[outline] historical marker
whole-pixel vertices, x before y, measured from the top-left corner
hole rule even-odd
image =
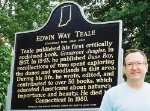
[[[121,47],[121,29],[122,25],[121,21],[114,21],[103,23],[92,23],[87,21],[83,16],[78,5],[72,2],[67,2],[58,6],[53,12],[47,24],[41,29],[35,31],[16,33],[15,50],[15,54],[13,66],[12,71],[11,93],[10,106],[10,110],[16,111],[29,110],[38,110],[43,111],[48,110],[52,111],[59,110],[63,110],[88,111],[96,111],[99,109],[104,92],[111,87],[117,84],[118,76],[118,69],[120,69],[119,63]]]

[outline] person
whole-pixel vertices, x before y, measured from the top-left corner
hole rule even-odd
[[[150,111],[150,84],[144,81],[147,70],[148,72],[148,67],[147,58],[143,51],[136,49],[129,49],[125,55],[124,56],[124,61],[123,65],[124,73],[126,77],[126,81],[115,86],[107,90],[104,95],[102,101],[100,108],[100,111]]]

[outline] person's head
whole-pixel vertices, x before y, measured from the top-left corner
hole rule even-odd
[[[123,61],[124,66],[124,70],[125,76],[128,82],[129,81],[142,81],[140,80],[144,81],[145,75],[148,70],[148,67],[147,58],[144,52],[140,50],[136,49],[131,49],[127,50],[124,56],[124,63]]]

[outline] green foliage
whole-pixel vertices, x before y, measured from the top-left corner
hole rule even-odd
[[[7,92],[7,87],[9,80],[10,67],[11,55],[11,49],[10,45],[7,44],[9,43],[2,43],[4,44],[0,44],[0,111],[3,111],[5,108],[5,99],[6,101],[5,97]]]
[[[52,7],[49,6],[49,0],[34,0],[30,1],[26,0],[16,0],[8,1],[4,0],[4,4],[1,4],[1,0],[0,3],[0,111],[4,111],[6,102],[5,104],[6,99],[5,99],[7,92],[7,87],[9,82],[10,72],[11,52],[12,46],[11,48],[10,44],[13,46],[15,38],[15,33],[18,32],[36,29],[42,26],[46,21],[47,20],[50,13]]]
[[[47,20],[50,13],[52,7],[49,6],[49,0],[31,0],[33,1],[25,0],[14,0],[16,1],[11,1],[9,4],[9,8],[8,6],[1,9],[0,7],[0,11],[1,12],[0,19],[0,32],[4,32],[3,33],[9,40],[11,44],[14,44],[14,41],[15,33],[18,32],[26,31],[36,29],[42,26],[46,21]],[[16,7],[12,9],[11,7]],[[10,9],[7,9],[8,8]]]
[[[16,20],[10,17],[8,17],[4,12],[0,17],[0,27],[1,25],[0,32],[4,33],[2,34],[5,35],[6,39],[10,39],[8,40],[11,41],[13,44],[15,34],[14,34],[18,29],[19,25]]]
[[[145,81],[149,82],[150,84],[150,74],[148,75],[146,75]]]

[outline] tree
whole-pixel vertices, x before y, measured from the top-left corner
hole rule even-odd
[[[5,109],[5,105],[7,89],[8,83],[9,83],[10,71],[11,53],[15,38],[15,33],[18,32],[36,29],[44,24],[48,18],[50,12],[53,6],[48,5],[50,4],[49,0],[33,0],[31,1],[27,0],[21,1],[23,0],[0,0],[0,43],[0,87],[0,111],[4,111]]]
[[[5,98],[7,91],[7,87],[9,79],[10,68],[11,56],[11,47],[2,35],[1,33],[0,36],[0,111],[4,110],[5,108]]]

